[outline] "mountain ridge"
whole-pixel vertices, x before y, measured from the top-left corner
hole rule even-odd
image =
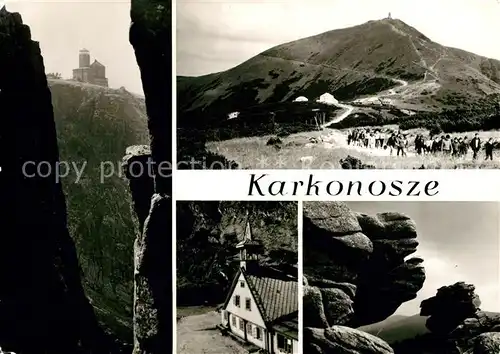
[[[333,30],[274,46],[228,70],[196,77],[177,76],[179,110],[184,113],[210,115],[223,120],[229,112],[262,103],[288,101],[298,96],[317,97],[325,92],[330,92],[340,100],[349,101],[359,97],[389,90],[396,91],[395,101],[438,110],[446,106],[447,97],[459,98],[454,101],[470,101],[500,91],[500,60],[485,57],[461,49],[444,46],[433,41],[413,27],[398,19],[371,20],[359,25]],[[399,88],[395,80],[406,80],[409,85],[405,88]]]

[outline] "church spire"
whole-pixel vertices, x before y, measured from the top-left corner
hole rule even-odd
[[[248,210],[247,213],[247,217],[244,234],[244,241],[252,241],[252,233],[250,224],[249,219]]]
[[[246,218],[246,222],[244,230],[242,240],[235,246],[239,250],[240,262],[240,267],[246,269],[250,266],[251,267],[258,266],[258,256],[262,248],[262,244],[258,240],[254,240],[252,230],[250,224],[250,217],[247,209]]]

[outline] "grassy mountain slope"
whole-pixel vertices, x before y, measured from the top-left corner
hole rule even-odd
[[[49,80],[57,130],[61,161],[77,166],[80,171],[84,167],[82,178],[78,181],[74,166],[62,181],[67,203],[69,230],[74,239],[83,273],[84,287],[101,320],[124,338],[131,338],[133,282],[133,244],[135,236],[131,215],[128,183],[121,175],[121,160],[128,145],[148,143],[148,134],[144,100],[124,90],[115,90],[97,86],[61,80]],[[101,180],[101,171],[112,176]],[[113,164],[114,173],[110,172]]]
[[[359,329],[379,337],[389,343],[389,344],[402,341],[409,338],[413,338],[417,336],[428,332],[425,326],[426,317],[417,315],[411,316],[399,316],[392,316],[381,322],[366,326],[360,327]]]
[[[227,113],[261,103],[285,101],[303,95],[311,99],[329,91],[340,100],[351,100],[358,96],[374,94],[398,86],[398,80],[405,80],[410,84],[400,92],[400,100],[407,103],[436,108],[444,107],[449,96],[462,103],[500,91],[500,61],[483,57],[458,49],[446,47],[432,41],[423,34],[399,20],[384,19],[365,23],[358,26],[335,30],[276,46],[227,71],[199,77],[177,77],[179,111],[200,119],[224,119]],[[181,119],[196,119],[191,117],[181,117]]]

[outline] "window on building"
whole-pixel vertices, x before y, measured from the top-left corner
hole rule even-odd
[[[280,334],[277,334],[277,346],[280,351],[285,353],[290,354],[292,353],[292,340],[287,338],[284,336]]]
[[[242,331],[244,331],[244,323],[243,319],[240,318],[239,321],[239,329]]]
[[[240,307],[240,297],[239,295],[235,295],[234,298],[234,304],[236,307]]]
[[[254,328],[254,337],[259,340],[262,340],[262,335],[260,327],[256,326]]]
[[[232,326],[235,327],[236,327],[236,316],[233,315],[232,318]]]
[[[243,288],[245,287],[245,283],[242,279],[242,281],[240,281],[240,287]]]
[[[246,330],[248,335],[251,336],[252,336],[252,324],[248,323],[247,322]]]
[[[228,311],[224,311],[224,319],[227,321],[229,319],[229,315]]]
[[[245,301],[245,309],[249,311],[251,311],[251,300],[250,298],[246,298]]]

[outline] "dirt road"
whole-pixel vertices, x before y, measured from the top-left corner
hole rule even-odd
[[[335,105],[338,107],[344,109],[344,112],[330,121],[322,125],[321,128],[324,128],[331,124],[340,122],[352,113],[354,109],[354,107],[352,106],[339,103]]]
[[[344,110],[342,113],[331,120],[322,125],[321,128],[325,128],[330,125],[336,123],[340,122],[346,118],[354,111],[355,107],[347,104],[338,102],[334,105]],[[381,93],[362,99],[365,101],[377,100],[386,94],[382,91]],[[408,82],[400,79],[390,78],[401,86],[397,87],[400,88],[408,86]]]
[[[215,310],[204,314],[185,317],[181,318],[177,324],[177,354],[247,354],[247,352],[232,339],[229,337],[222,336],[219,330],[215,326],[220,323],[220,315]]]

